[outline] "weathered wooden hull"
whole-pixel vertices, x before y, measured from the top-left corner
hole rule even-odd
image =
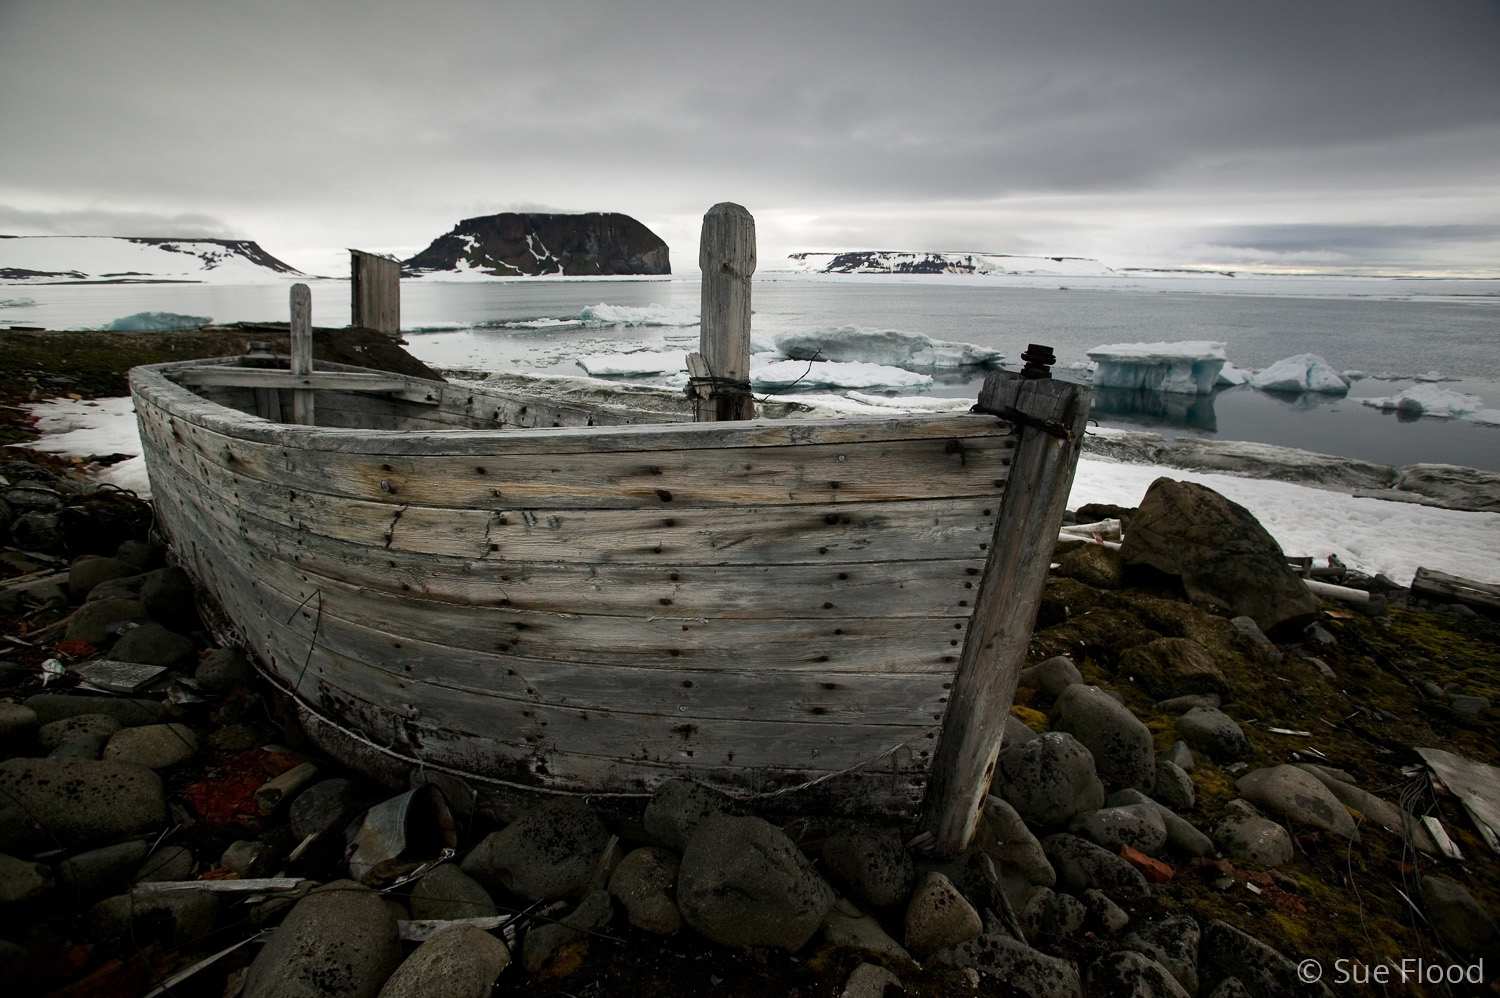
[[[1017,425],[983,414],[854,419],[607,425],[608,412],[542,407],[476,390],[415,381],[383,396],[317,392],[317,417],[343,426],[291,426],[252,415],[251,388],[184,388],[200,364],[136,369],[131,378],[159,519],[180,557],[232,619],[272,680],[310,715],[313,736],[358,743],[398,764],[452,772],[489,789],[643,796],[666,778],[688,776],[748,798],[774,794],[785,808],[912,816],[920,807],[987,566],[1020,435]]]

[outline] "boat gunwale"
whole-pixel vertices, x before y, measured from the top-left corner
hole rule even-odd
[[[856,431],[863,442],[940,436],[987,437],[1014,435],[1016,426],[994,415],[978,412],[853,415],[799,419],[758,418],[739,422],[695,422],[667,420],[616,425],[431,429],[376,429],[309,426],[273,421],[208,398],[168,377],[172,373],[200,367],[230,364],[236,357],[142,365],[129,371],[131,392],[174,417],[184,418],[212,432],[253,443],[346,454],[398,454],[414,456],[460,456],[544,447],[546,453],[561,455],[603,450],[622,452],[796,446],[855,441],[815,440],[823,432]],[[511,401],[530,402],[523,394],[401,375],[414,389],[476,392]],[[586,403],[558,402],[556,407],[588,412],[594,408]],[[351,365],[327,364],[323,370],[373,371]],[[599,407],[598,412],[618,415],[620,411]]]

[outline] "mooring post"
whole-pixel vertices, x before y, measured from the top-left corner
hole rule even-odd
[[[700,345],[701,366],[690,360],[689,368],[700,398],[706,396],[706,404],[699,406],[698,421],[744,420],[754,418],[754,401],[750,393],[749,372],[751,307],[751,277],[756,267],[756,242],[753,216],[743,207],[729,202],[714,205],[704,216],[700,242],[700,266],[702,274]],[[707,376],[701,374],[701,367],[707,367]]]
[[[313,369],[313,340],[311,318],[310,290],[307,285],[299,283],[292,285],[290,293],[290,368],[293,376],[305,376],[311,374]],[[299,388],[293,391],[293,417],[296,424],[314,425],[314,394],[311,389]]]
[[[381,255],[351,249],[351,325],[375,330],[393,339],[400,340],[400,265],[398,261]]]
[[[1024,661],[1078,457],[1088,413],[1090,392],[1086,386],[1051,379],[1046,365],[1052,362],[1050,348],[1031,346],[1023,374],[997,370],[988,377],[975,408],[1014,422],[1018,440],[988,553],[986,566],[956,673],[924,803],[923,829],[933,834],[933,849],[941,856],[957,856],[972,839],[995,768],[1005,726]]]

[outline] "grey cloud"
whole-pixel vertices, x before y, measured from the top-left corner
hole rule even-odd
[[[166,214],[137,211],[115,211],[100,209],[52,211],[28,210],[0,204],[0,232],[15,235],[64,235],[163,236],[212,238],[245,238],[218,218],[198,213]]]

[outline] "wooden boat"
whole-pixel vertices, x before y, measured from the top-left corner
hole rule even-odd
[[[295,702],[309,735],[333,756],[401,777],[412,767],[460,777],[486,797],[565,793],[643,799],[666,778],[689,777],[779,810],[918,817],[951,852],[966,842],[992,770],[1070,482],[1089,400],[1085,387],[995,371],[973,413],[686,423],[687,415],[626,414],[593,404],[548,402],[482,386],[448,384],[340,366],[274,371],[234,358],[137,368],[130,376],[159,520],[181,560],[225,611],[270,681]],[[295,421],[310,396],[312,426]]]

